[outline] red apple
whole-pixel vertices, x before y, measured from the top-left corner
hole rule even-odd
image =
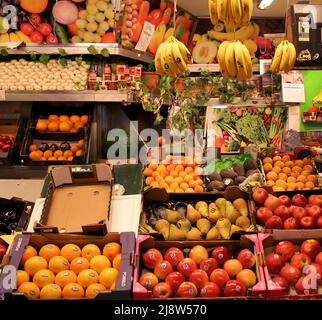
[[[224,296],[227,297],[245,296],[246,294],[246,288],[242,282],[235,280],[229,280],[226,285],[224,291]]]
[[[305,208],[304,207],[306,206],[307,202],[307,200],[305,196],[300,194],[297,194],[292,197],[292,201],[293,205],[301,207]]]
[[[210,281],[216,283],[220,288],[224,288],[226,284],[230,279],[228,274],[225,270],[221,269],[216,269],[211,273],[210,277]]]
[[[299,220],[293,217],[289,217],[291,218],[287,218],[284,222],[284,229],[298,229],[300,228],[300,224]]]
[[[175,267],[176,267],[179,262],[184,259],[184,255],[182,251],[179,249],[175,247],[170,247],[166,252],[164,256],[164,260],[165,260],[169,261],[172,266]]]
[[[321,207],[322,207],[322,195],[310,195],[308,199],[309,204],[313,205],[317,205]]]
[[[322,228],[322,215],[321,218],[320,216],[316,222],[318,228]]]
[[[281,277],[285,278],[290,285],[294,285],[297,281],[301,275],[301,271],[297,268],[288,264],[281,269],[280,274]]]
[[[256,218],[259,224],[264,225],[269,218],[273,216],[273,212],[267,208],[266,207],[262,207],[258,209],[257,208],[256,214]]]
[[[208,282],[209,282],[209,279],[207,274],[204,270],[198,269],[192,272],[189,277],[189,281],[195,284],[198,290],[201,290],[204,285]]]
[[[300,221],[300,224],[303,229],[310,229],[314,228],[315,223],[313,218],[309,216],[307,216],[303,217]]]
[[[200,245],[196,245],[190,250],[189,254],[189,258],[190,258],[195,261],[196,264],[199,264],[204,260],[208,258],[208,252],[206,248]]]
[[[224,264],[223,269],[227,272],[230,277],[235,277],[243,268],[243,267],[240,261],[236,259],[228,259]]]
[[[167,275],[165,282],[170,285],[171,289],[173,290],[177,290],[177,289],[181,283],[182,283],[185,281],[185,277],[180,272],[176,271],[174,272],[172,272]]]
[[[253,199],[256,203],[260,204],[264,204],[264,203],[267,198],[269,194],[268,193],[265,189],[261,188],[255,188],[253,192]]]
[[[322,252],[320,252],[315,258],[315,262],[320,265],[322,266]]]
[[[297,294],[313,294],[317,293],[317,290],[310,287],[310,278],[306,276],[306,277],[303,276],[299,278],[295,285],[295,289]]]
[[[300,250],[301,253],[305,254],[311,258],[311,260],[314,260],[316,256],[320,253],[320,245],[318,241],[314,239],[307,239],[309,240],[305,240],[301,245]]]
[[[281,200],[278,198],[270,194],[267,198],[264,203],[264,206],[269,209],[273,212],[275,211],[275,209],[281,205]]]
[[[196,287],[193,283],[189,282],[183,282],[178,288],[176,293],[178,297],[193,298],[197,296],[198,292],[198,291]]]
[[[185,258],[179,262],[177,266],[177,270],[181,273],[186,277],[188,278],[193,271],[197,269],[197,265],[196,265],[195,261],[190,258]]]
[[[154,269],[157,264],[163,261],[163,259],[162,255],[159,250],[153,248],[148,250],[147,250],[143,255],[142,259],[145,266],[150,269]]]
[[[223,265],[230,257],[231,255],[228,248],[223,246],[219,246],[221,247],[216,247],[212,252],[211,256],[216,260],[219,265]]]
[[[286,279],[282,277],[275,277],[271,279],[273,280],[272,281],[280,287],[286,290],[286,292],[288,292],[290,288],[290,287]]]
[[[6,253],[7,249],[7,247],[5,245],[1,244],[0,245],[0,265],[1,263],[3,258]]]
[[[302,271],[305,266],[310,265],[312,261],[311,261],[310,257],[306,254],[300,253],[295,253],[292,258],[290,262],[291,265],[297,268],[301,271]]]
[[[274,210],[274,215],[278,216],[284,221],[292,216],[292,215],[289,208],[283,205],[279,206]]]
[[[274,250],[274,252],[282,257],[284,261],[288,261],[291,259],[295,252],[295,246],[290,241],[284,240],[286,241],[282,241],[277,244]]]
[[[156,284],[158,283],[158,279],[156,275],[150,272],[147,272],[140,277],[139,282],[144,288],[151,291]]]
[[[301,207],[293,206],[291,206],[290,209],[290,211],[293,217],[300,221],[301,219],[307,215],[307,213],[305,209]]]
[[[281,202],[281,205],[283,205],[287,207],[290,207],[291,205],[291,200],[288,196],[284,195],[280,196],[279,198]]]
[[[172,266],[168,261],[164,260],[162,262],[157,264],[154,269],[154,273],[158,278],[160,280],[165,280],[168,274],[172,272],[173,272],[173,270]]]
[[[156,284],[153,289],[152,293],[155,298],[161,298],[163,299],[172,297],[173,293],[172,289],[171,289],[170,285],[164,282],[162,282],[157,284]]]
[[[251,268],[255,265],[256,259],[253,253],[248,249],[243,249],[238,255],[237,259],[240,261],[244,269],[245,268]]]
[[[215,283],[211,282],[207,282],[203,287],[200,292],[200,296],[203,297],[217,297],[221,296],[221,290],[219,286]]]
[[[271,253],[266,257],[266,261],[267,267],[269,272],[273,274],[278,274],[283,267],[284,267],[285,263],[284,259],[279,255],[275,253]]]
[[[265,224],[265,228],[270,229],[283,229],[283,223],[282,219],[278,216],[272,216],[267,220]]]
[[[214,270],[218,268],[218,264],[216,260],[213,258],[209,258],[207,259],[202,261],[200,265],[200,269],[204,270],[208,275],[209,277],[213,270]]]
[[[313,205],[311,206],[307,209],[308,215],[312,217],[314,220],[318,220],[318,219],[322,214],[322,208],[321,210],[320,206],[316,205]]]

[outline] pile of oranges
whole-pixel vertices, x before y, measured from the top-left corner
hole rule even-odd
[[[114,242],[110,242],[105,245],[102,251],[96,244],[87,244],[82,249],[78,246],[74,244],[68,244],[60,248],[54,244],[48,244],[43,246],[38,252],[33,246],[27,246],[24,252],[20,263],[21,269],[17,271],[16,279],[17,285],[17,292],[25,294],[30,299],[58,299],[62,298],[67,299],[95,298],[98,293],[102,291],[113,290],[120,270],[121,256],[121,244]]]
[[[170,156],[169,155],[164,163],[151,163],[146,167],[144,171],[145,181],[146,185],[155,188],[164,188],[169,193],[175,192],[178,193],[191,193],[198,192],[196,193],[204,192],[204,183],[201,177],[203,170],[199,165],[194,162],[192,163],[183,157],[180,161],[174,161],[174,157]]]
[[[47,132],[45,131],[54,132],[65,132],[76,133],[80,129],[84,127],[88,122],[88,115],[84,115],[80,116],[76,115],[69,116],[65,115],[60,115],[50,114],[47,119],[38,119],[36,126],[36,130],[40,132]]]
[[[291,160],[289,155],[282,156],[276,156],[272,158],[268,157],[263,159],[263,167],[266,177],[267,185],[272,187],[274,191],[283,191],[306,190],[311,190],[317,188],[317,178],[313,171],[312,160],[309,158],[305,158],[302,160]]]
[[[73,161],[74,157],[81,157],[83,153],[84,142],[83,138],[77,142],[71,145],[69,150],[61,151],[63,150],[58,150],[54,151],[49,149],[44,151],[39,150],[39,146],[35,144],[30,145],[29,148],[29,158],[34,161]]]

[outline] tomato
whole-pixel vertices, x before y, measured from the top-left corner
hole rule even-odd
[[[30,19],[32,24],[36,26],[40,25],[41,21],[41,18],[39,14],[32,14],[29,16],[29,20]]]
[[[52,28],[50,24],[46,23],[42,23],[38,28],[38,30],[43,36],[47,36],[51,34],[52,30]]]
[[[20,30],[26,35],[31,35],[31,34],[34,30],[33,26],[29,23],[22,23],[20,27]]]
[[[35,43],[42,43],[43,41],[43,36],[38,31],[34,31],[30,36],[32,42]]]
[[[51,34],[47,36],[46,39],[46,43],[58,43],[58,40],[56,36],[52,34]]]

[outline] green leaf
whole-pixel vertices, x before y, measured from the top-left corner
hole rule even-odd
[[[99,82],[95,81],[94,84],[93,89],[95,90],[93,91],[98,91],[99,89]]]
[[[42,54],[39,59],[39,63],[40,62],[44,64],[47,64],[49,62],[50,56],[47,54]]]
[[[64,67],[67,67],[68,63],[68,60],[65,58],[61,58],[63,57],[59,58],[59,60],[58,60],[60,64]]]
[[[1,49],[0,54],[1,55],[6,57],[6,55],[7,57],[9,53],[8,52],[6,49]]]
[[[159,125],[162,121],[164,119],[162,115],[161,114],[157,114],[156,118],[154,122],[154,125]]]
[[[75,59],[75,61],[79,67],[80,66],[82,65],[82,60],[83,62],[82,56],[77,57]]]
[[[96,47],[94,45],[90,45],[87,49],[90,54],[95,55],[98,53]]]
[[[67,56],[68,54],[65,49],[61,48],[58,49],[60,55],[63,56]]]
[[[110,55],[109,50],[107,48],[103,48],[100,52],[100,56],[101,55],[104,57],[108,58]]]
[[[30,56],[31,60],[36,61],[37,59],[37,53],[32,52],[31,54],[30,52]]]

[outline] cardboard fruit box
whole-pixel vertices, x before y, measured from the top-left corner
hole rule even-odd
[[[210,211],[210,204],[215,202],[218,198],[224,198],[232,203],[237,199],[240,198],[244,199],[246,203],[248,212],[248,218],[250,223],[249,227],[242,229],[234,228],[230,228],[230,239],[239,239],[241,235],[248,233],[256,233],[255,222],[249,199],[249,193],[242,191],[237,186],[233,187],[228,187],[223,194],[217,195],[206,193],[196,193],[192,194],[184,193],[168,193],[163,189],[150,189],[144,192],[143,197],[143,202],[144,210],[141,216],[141,218],[139,234],[148,234],[159,240],[185,240],[183,239],[174,239],[170,236],[167,238],[155,229],[155,225],[158,220],[162,219],[162,214],[159,208],[164,208],[179,212],[181,216],[180,220],[188,217],[186,208],[189,204],[195,207],[197,203],[204,203],[208,206],[207,211],[208,215]],[[200,218],[205,218],[210,221],[210,229],[216,225],[215,221],[201,214]],[[191,221],[191,227],[197,227],[197,224]],[[170,223],[170,230],[172,226],[175,223]],[[227,237],[222,237],[220,237],[227,240]],[[232,227],[234,225],[231,221]]]
[[[153,237],[147,236],[139,236],[136,243],[135,258],[136,262],[135,264],[133,286],[133,298],[137,300],[146,300],[157,299],[152,296],[152,292],[148,290],[139,283],[140,276],[148,271],[153,272],[153,270],[149,270],[144,266],[141,258],[143,253],[152,248],[157,248],[163,255],[167,249],[174,247],[181,249],[187,258],[190,249],[197,245],[200,245],[205,247],[209,253],[217,246],[224,246],[228,248],[230,252],[234,255],[239,251],[246,248],[253,252],[256,258],[256,263],[253,270],[255,273],[257,278],[257,282],[253,287],[248,289],[246,296],[238,297],[203,298],[199,296],[192,298],[183,298],[186,299],[235,299],[241,300],[256,299],[265,299],[266,293],[266,287],[260,252],[260,247],[257,240],[257,235],[245,235],[240,240],[220,241],[156,241]],[[183,299],[181,298],[172,297],[167,300],[178,299]]]
[[[93,234],[107,234],[107,229],[106,220],[109,219],[113,180],[111,169],[107,164],[94,164],[84,167],[62,166],[54,167],[49,173],[50,181],[46,194],[46,198],[41,217],[39,222],[35,224],[34,230],[38,232],[59,232]]]
[[[135,246],[135,236],[133,232],[127,232],[123,233],[109,233],[103,236],[92,236],[77,234],[57,234],[53,233],[47,234],[31,233],[20,234],[16,235],[12,246],[7,254],[7,258],[8,264],[18,269],[23,253],[23,252],[27,245],[32,245],[38,252],[41,247],[47,244],[55,244],[60,248],[67,244],[75,244],[81,248],[88,244],[95,244],[102,249],[107,243],[114,242],[122,244],[120,270],[115,285],[115,290],[111,290],[99,292],[95,299],[98,300],[118,300],[122,299],[129,300],[131,298],[133,267],[133,258]],[[24,300],[28,298],[23,294],[8,290],[4,290],[6,299]],[[0,274],[0,286],[2,280]]]
[[[261,251],[264,256],[260,259],[264,262],[263,269],[264,271],[267,289],[267,299],[272,300],[318,300],[322,300],[322,285],[316,285],[317,289],[317,293],[297,294],[294,286],[291,286],[289,291],[283,288],[277,284],[272,281],[273,276],[268,270],[266,259],[266,256],[274,251],[275,246],[281,241],[275,239],[273,235],[268,234],[258,234],[259,245],[261,246]],[[299,230],[298,233],[301,233],[301,236],[296,238],[290,238],[284,239],[294,244],[295,248],[295,252],[300,252],[300,247],[304,240],[312,239],[311,234],[305,230]],[[322,246],[322,238],[313,238],[316,239]],[[307,283],[314,285],[312,280]],[[284,264],[289,266],[289,261]]]

